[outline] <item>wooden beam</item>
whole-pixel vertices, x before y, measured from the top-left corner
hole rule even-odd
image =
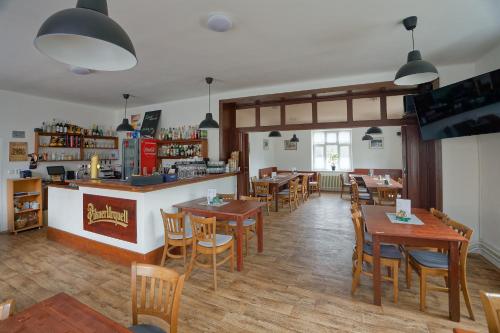
[[[380,104],[381,120],[387,120],[387,100],[386,96],[380,96]]]
[[[318,122],[318,117],[317,100],[317,95],[315,94],[313,95],[312,110],[312,123],[314,124]]]

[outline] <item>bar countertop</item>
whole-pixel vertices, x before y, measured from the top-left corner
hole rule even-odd
[[[176,181],[152,185],[138,186],[132,186],[128,181],[116,180],[76,180],[70,182],[80,187],[86,187],[95,188],[142,193],[150,192],[196,183],[233,176],[237,175],[239,173],[231,172],[233,173],[215,174],[211,174],[194,178],[182,179]]]

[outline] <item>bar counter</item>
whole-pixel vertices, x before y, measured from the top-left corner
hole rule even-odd
[[[224,173],[222,174],[210,174],[193,178],[181,179],[175,181],[152,185],[138,186],[133,186],[126,181],[116,180],[76,180],[70,182],[82,187],[96,188],[114,190],[144,193],[191,184],[222,178],[235,176],[238,173]]]
[[[177,212],[173,205],[207,196],[207,189],[214,189],[219,193],[237,193],[237,173],[227,173],[199,177],[154,185],[132,186],[127,182],[103,180],[97,181],[86,180],[72,181],[78,187],[48,186],[48,238],[85,252],[100,256],[115,262],[128,265],[133,261],[158,264],[161,258],[164,242],[164,229],[160,209],[169,212]]]

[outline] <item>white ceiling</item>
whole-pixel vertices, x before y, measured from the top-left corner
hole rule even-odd
[[[416,45],[426,59],[438,65],[473,62],[500,41],[500,0],[378,0],[183,0],[108,0],[110,15],[128,32],[136,48],[139,64],[134,69],[124,72],[100,72],[85,76],[77,76],[69,72],[68,67],[48,59],[34,48],[33,39],[43,21],[56,11],[74,6],[77,0],[0,0],[0,89],[108,107],[122,107],[121,93],[129,92],[137,96],[133,103],[143,105],[207,94],[203,78],[212,74],[217,80],[212,91],[218,92],[251,87],[384,71],[396,71],[404,62],[410,47],[410,36],[399,23],[405,16],[418,15],[419,24],[415,32]],[[216,33],[203,27],[210,12],[225,12],[234,20],[234,29],[225,33]]]

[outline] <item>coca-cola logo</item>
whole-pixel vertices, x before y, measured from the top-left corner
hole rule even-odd
[[[156,146],[154,145],[147,145],[145,146],[144,147],[144,151],[142,151],[146,154],[156,154]]]

